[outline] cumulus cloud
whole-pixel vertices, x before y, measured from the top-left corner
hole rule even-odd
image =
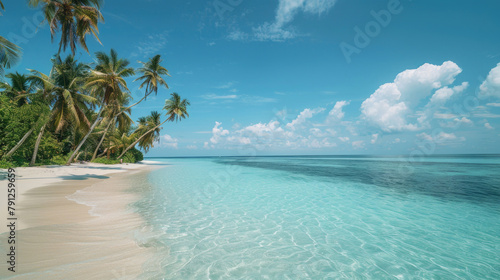
[[[494,130],[494,127],[491,126],[490,123],[486,122],[488,123],[483,124],[485,125],[483,126],[489,130]]]
[[[351,140],[350,139],[349,137],[338,137],[339,140],[343,142],[347,142]]]
[[[324,111],[325,110],[324,108],[320,108],[312,109],[312,110],[308,108],[304,110],[297,116],[297,118],[291,122],[287,124],[287,127],[293,130],[294,130],[299,126],[304,123],[315,115]]]
[[[160,145],[161,147],[165,147],[169,148],[178,149],[178,139],[171,137],[173,136],[167,135],[163,135],[162,137],[161,135]]]
[[[350,104],[350,101],[338,101],[334,106],[334,107],[329,113],[327,120],[328,122],[332,122],[341,120],[344,118],[345,114],[343,111],[343,107],[344,107]]]
[[[375,144],[377,142],[379,135],[380,134],[373,134],[370,142],[372,143],[370,144]]]
[[[430,104],[443,104],[447,101],[454,95],[461,93],[468,88],[469,85],[468,82],[463,82],[461,85],[453,87],[454,88],[444,87],[436,91],[434,95],[431,97]]]
[[[479,96],[482,97],[493,97],[500,98],[500,62],[497,66],[490,71],[485,81],[481,84]]]
[[[220,142],[221,137],[225,136],[229,134],[229,131],[222,128],[224,127],[220,126],[223,125],[219,122],[216,122],[216,123],[213,129],[212,130],[212,136],[210,140],[210,141],[212,144],[216,144]]]
[[[363,116],[367,121],[379,127],[386,132],[401,131],[410,131],[420,129],[417,125],[408,122],[407,117],[419,104],[421,100],[429,96],[433,90],[448,86],[454,82],[457,75],[461,73],[462,69],[453,62],[448,61],[440,65],[425,64],[416,69],[406,70],[398,74],[393,83],[388,83],[381,86],[367,99],[363,102],[361,108]],[[436,98],[436,100],[444,98],[450,94],[443,90]],[[467,87],[463,83],[462,87]]]

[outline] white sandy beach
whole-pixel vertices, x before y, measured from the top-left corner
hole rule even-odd
[[[151,250],[138,246],[134,239],[134,233],[142,230],[143,222],[142,218],[129,209],[129,205],[139,199],[136,193],[126,191],[132,188],[129,178],[159,167],[151,162],[146,161],[140,164],[107,165],[95,164],[75,164],[71,166],[57,166],[26,168],[16,168],[17,181],[16,214],[18,219],[16,226],[16,273],[9,272],[7,263],[3,260],[0,266],[0,279],[134,279],[144,271],[144,263],[153,256]],[[6,260],[8,229],[5,225],[0,229],[1,244],[0,251]],[[1,186],[5,190],[1,196],[0,209],[0,217],[7,222],[7,195],[6,186]],[[7,181],[3,179],[2,184],[6,185]]]

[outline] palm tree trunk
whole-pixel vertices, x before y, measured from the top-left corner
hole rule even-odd
[[[103,142],[108,131],[112,123],[112,120],[108,125],[98,145],[97,146],[92,158],[91,161],[95,160],[95,159],[97,156],[98,151]],[[115,119],[120,115],[126,111],[139,104],[144,100],[153,92],[151,90],[149,93],[145,94],[145,95],[142,99],[118,113],[112,118]]]
[[[39,147],[44,131],[47,124],[44,124],[41,129],[38,136],[35,146],[31,162],[30,161],[30,166],[31,166],[35,165],[36,161],[37,154]]]
[[[35,129],[35,127],[32,127],[23,137],[7,154],[2,157],[2,159],[5,159],[11,157],[17,150],[27,139],[34,131]]]
[[[117,159],[119,159],[124,156],[125,153],[132,148],[143,138],[148,134],[152,132],[157,129],[157,128],[161,126],[166,122],[168,121],[168,117],[164,122],[157,126],[151,129],[142,135],[133,143],[125,149],[122,153]]]
[[[102,113],[104,110],[105,106],[103,105],[99,112],[97,117],[90,129],[82,140],[77,147],[68,160],[66,164],[66,165],[70,165],[81,148],[95,128],[100,121],[100,117]]]
[[[102,137],[99,143],[96,148],[92,158],[91,161],[91,162],[94,161],[97,156],[98,151],[103,142],[108,131],[114,121],[115,120],[111,120],[106,128]]]

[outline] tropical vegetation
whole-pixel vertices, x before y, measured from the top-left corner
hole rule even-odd
[[[90,53],[86,41],[87,35],[91,35],[98,40],[98,23],[105,21],[100,10],[102,0],[28,0],[29,6],[41,8],[49,25],[52,39],[54,39],[57,33],[61,33],[58,51],[51,59],[52,69],[35,70],[27,68],[25,73],[4,73],[20,59],[21,52],[19,47],[0,36],[0,168],[16,166],[26,166],[56,164],[68,164],[78,161],[90,161],[109,164],[124,162],[137,162],[143,159],[143,152],[146,153],[159,142],[162,126],[167,122],[179,121],[189,116],[187,108],[191,103],[174,92],[164,103],[165,116],[155,110],[148,116],[139,117],[136,122],[131,118],[132,109],[153,93],[157,95],[160,88],[170,89],[165,79],[170,76],[160,55],[155,55],[146,62],[139,62],[139,66],[136,70],[127,59],[121,58],[115,50],[94,53],[94,64],[77,60],[74,55],[78,46]],[[132,83],[139,82],[139,89],[144,89],[144,95],[137,101],[132,98],[127,80],[137,75],[139,76]],[[0,1],[0,11],[4,11],[4,4]],[[70,54],[63,55],[68,47]]]

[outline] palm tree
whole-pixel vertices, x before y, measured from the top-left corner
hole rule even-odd
[[[4,37],[0,36],[0,75],[4,75],[3,74],[4,69],[8,69],[9,68],[19,60],[21,55],[21,49],[16,45],[12,43],[6,39]],[[0,0],[0,11],[5,9],[3,4]],[[1,12],[0,15],[2,15]]]
[[[152,111],[150,116],[139,118],[139,127],[137,131],[137,135],[141,135],[146,134],[138,143],[139,147],[143,149],[147,153],[150,148],[154,147],[154,143],[159,141],[161,129],[157,126],[161,123],[161,113],[156,111]],[[150,128],[156,128],[152,132]]]
[[[106,53],[100,52],[96,53],[96,57],[99,62],[86,82],[85,88],[89,89],[94,96],[100,96],[102,100],[101,103],[101,108],[96,119],[88,132],[77,147],[68,160],[67,165],[71,164],[80,149],[86,141],[97,125],[101,120],[101,115],[103,111],[108,105],[122,102],[127,98],[129,90],[125,78],[128,77],[133,76],[135,73],[133,68],[128,67],[129,61],[125,59],[119,59],[116,50],[111,49],[109,57]]]
[[[144,65],[136,71],[143,74],[133,82],[142,80],[142,83],[138,89],[142,89],[145,85],[145,94],[143,98],[137,102],[130,106],[117,113],[114,118],[119,118],[122,114],[126,112],[130,112],[130,109],[139,104],[149,96],[149,95],[154,92],[156,96],[160,85],[161,86],[165,86],[168,90],[168,85],[162,76],[170,76],[167,69],[161,65],[162,60],[160,55],[156,55],[147,62],[139,62]],[[95,159],[106,134],[112,123],[110,122],[108,126],[105,130],[100,142],[97,146],[92,159],[93,160]]]
[[[16,72],[7,75],[6,77],[10,79],[10,84],[6,83],[0,83],[0,89],[3,89],[2,93],[17,103],[18,107],[29,104],[28,100],[28,96],[32,94],[34,80],[24,74],[20,74]],[[43,116],[40,117],[34,124],[25,134],[12,149],[1,158],[8,158],[12,156],[22,145],[37,128],[41,122],[45,122]]]
[[[36,8],[41,5],[45,16],[45,20],[49,23],[52,41],[57,31],[61,30],[61,39],[59,45],[59,53],[63,50],[70,46],[72,54],[75,55],[76,45],[79,44],[85,51],[89,52],[86,42],[87,33],[93,35],[100,44],[99,36],[98,23],[105,21],[99,10],[103,0],[29,0],[29,5]]]
[[[85,112],[89,111],[89,107],[93,105],[97,100],[93,97],[89,96],[86,92],[82,90],[85,80],[88,76],[89,69],[88,65],[76,61],[73,56],[69,56],[64,60],[57,56],[52,60],[53,67],[49,76],[35,70],[31,70],[33,75],[30,78],[39,89],[36,95],[38,99],[52,107],[51,112],[49,116],[44,116],[44,123],[41,128],[38,135],[30,165],[35,165],[39,145],[45,130],[47,126],[53,126],[55,132],[59,133],[65,128],[72,125],[84,131],[88,129],[90,124]]]
[[[160,55],[156,55],[147,62],[139,62],[144,65],[137,71],[143,75],[137,79],[133,82],[137,81],[142,80],[142,83],[138,89],[142,89],[146,85],[146,91],[145,98],[154,91],[156,96],[159,86],[165,86],[168,90],[169,86],[163,78],[162,75],[170,76],[167,69],[162,66],[161,65],[162,60]]]
[[[38,71],[32,70],[33,78],[37,81],[39,88],[44,90],[45,94],[51,94],[46,98],[50,98],[49,102],[52,106],[52,121],[57,134],[70,125],[74,125],[83,130],[87,130],[90,126],[90,122],[85,114],[90,109],[88,108],[96,103],[96,98],[92,97],[84,89],[85,82],[89,74],[90,67],[86,64],[77,62],[71,54],[64,61],[58,55],[52,60],[53,67],[49,76]]]
[[[128,98],[124,104],[116,104],[117,102],[113,105],[108,107],[106,111],[103,114],[105,115],[102,122],[103,124],[107,123],[106,127],[103,132],[100,140],[95,150],[91,160],[92,162],[96,158],[99,150],[105,139],[108,132],[112,126],[114,127],[118,126],[119,131],[125,131],[133,122],[130,117],[131,110],[128,108],[123,109],[124,105],[128,103]]]
[[[175,92],[171,94],[171,98],[165,101],[165,105],[163,109],[167,111],[166,116],[168,117],[165,121],[154,127],[149,130],[143,134],[133,143],[128,147],[122,153],[118,158],[119,159],[124,156],[126,152],[136,145],[138,143],[145,137],[150,133],[162,126],[165,122],[169,121],[173,122],[174,121],[180,121],[185,118],[190,116],[187,111],[187,108],[190,104],[189,100],[183,99]]]
[[[8,83],[0,83],[0,87],[3,91],[2,93],[8,97],[12,100],[16,102],[19,107],[25,104],[28,104],[28,100],[27,97],[30,92],[31,94],[33,88],[31,84],[30,78],[26,75],[17,73],[10,73],[5,76],[10,80],[10,84]]]

